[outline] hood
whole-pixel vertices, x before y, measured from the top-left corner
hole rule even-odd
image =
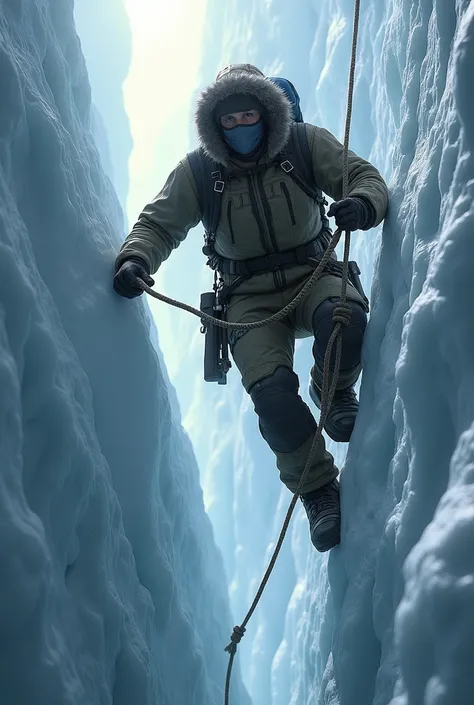
[[[221,128],[216,119],[214,112],[219,102],[235,94],[248,94],[256,97],[264,107],[264,118],[266,126],[266,134],[267,152],[270,158],[277,156],[285,147],[289,138],[292,121],[292,106],[281,88],[267,78],[257,69],[249,65],[237,65],[220,72],[215,82],[202,91],[198,99],[195,118],[199,140],[202,147],[207,155],[220,164],[227,166],[230,160],[230,153],[223,137]]]

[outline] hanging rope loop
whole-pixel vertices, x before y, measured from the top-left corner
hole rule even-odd
[[[332,320],[335,325],[339,323],[344,326],[349,326],[352,314],[352,308],[350,304],[343,304],[339,303],[334,309]]]
[[[311,260],[315,267],[314,271],[295,298],[290,302],[281,310],[268,318],[248,323],[235,323],[218,319],[191,306],[155,291],[141,279],[137,277],[137,281],[141,288],[152,297],[179,309],[184,310],[198,317],[202,320],[223,328],[235,330],[252,330],[262,328],[268,325],[282,320],[288,316],[301,302],[306,296],[324,272],[326,265],[338,243],[342,233],[338,228],[333,234],[328,246],[320,260]]]

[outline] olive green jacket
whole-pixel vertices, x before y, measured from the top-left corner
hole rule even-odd
[[[227,181],[222,198],[221,214],[215,244],[216,252],[224,257],[239,260],[290,249],[314,239],[321,228],[321,217],[319,205],[296,185],[291,176],[272,162],[267,170],[252,172],[252,163],[235,161],[226,168]],[[137,256],[146,261],[153,274],[186,237],[189,231],[202,220],[195,182],[186,157],[176,167],[155,199],[145,207],[122,247],[116,261],[117,268],[128,258]],[[335,201],[342,199],[343,145],[328,131],[310,124],[305,124],[312,158],[315,183]],[[349,196],[363,196],[372,204],[375,220],[372,226],[378,225],[386,215],[388,200],[388,191],[384,180],[376,168],[353,152],[349,152]],[[295,266],[276,277],[274,273],[260,274],[239,286],[239,293],[265,291],[286,286],[305,276],[311,269],[307,266]],[[273,161],[265,154],[260,160],[260,164]],[[229,284],[235,277],[226,276],[226,280]]]

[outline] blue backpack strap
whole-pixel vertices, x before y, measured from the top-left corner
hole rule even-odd
[[[205,233],[205,246],[203,249],[204,254],[211,256],[214,252],[213,246],[220,217],[221,203],[222,195],[225,184],[223,178],[222,167],[206,155],[201,147],[186,155],[195,180]]]

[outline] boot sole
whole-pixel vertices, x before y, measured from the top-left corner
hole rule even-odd
[[[313,533],[317,534],[316,538],[311,535],[311,540],[315,548],[320,552],[325,552],[333,548],[340,543],[340,519],[339,515],[330,515],[320,522],[315,529]]]
[[[349,435],[343,435],[333,431],[330,427],[328,428],[325,424],[324,429],[329,437],[334,441],[338,443],[349,443],[352,433],[352,429]],[[320,409],[320,405],[319,398],[316,392],[312,383],[310,383],[309,388],[309,395],[311,399],[317,408]]]

